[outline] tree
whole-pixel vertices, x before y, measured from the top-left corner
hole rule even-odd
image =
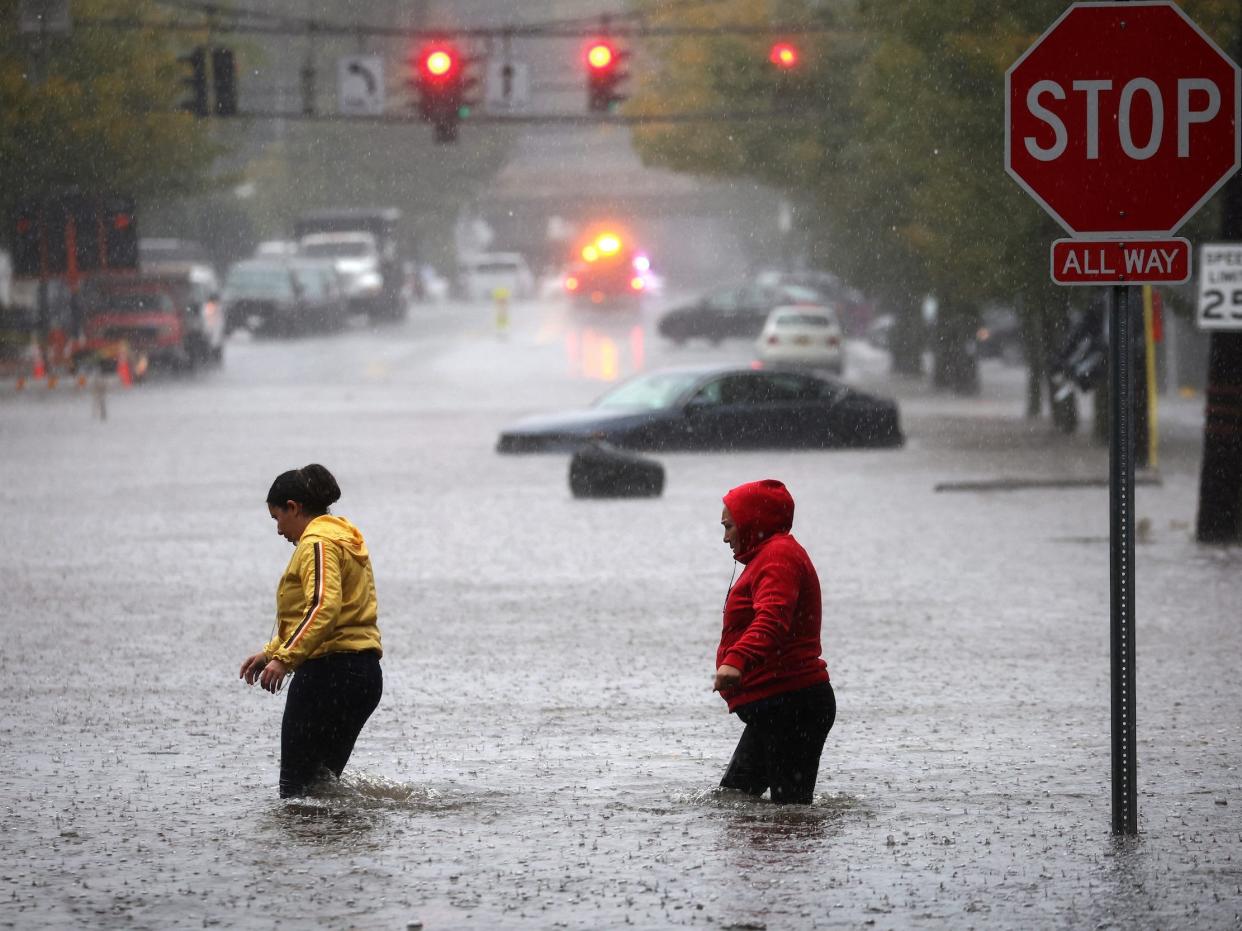
[[[74,29],[65,37],[49,37],[40,48],[33,37],[21,36],[7,24],[17,23],[18,0],[0,0],[0,21],[7,25],[0,35],[0,178],[0,208],[7,217],[18,201],[75,189],[85,192],[113,192],[134,195],[142,205],[202,189],[210,182],[209,171],[216,152],[202,124],[178,110],[183,91],[180,81],[184,72],[166,33],[155,29],[119,29],[90,25],[95,20],[122,16],[157,21],[159,9],[153,3],[112,0],[74,0]]]
[[[824,4],[803,0],[713,4],[710,10],[650,5],[651,17],[665,24],[803,22],[817,26],[816,34],[802,37],[804,74],[796,86],[798,119],[647,127],[635,134],[639,150],[649,162],[676,169],[755,177],[814,207],[821,220],[818,237],[835,270],[917,322],[921,296],[935,292],[941,309],[936,331],[937,381],[956,390],[973,390],[978,380],[968,348],[979,308],[993,300],[1035,309],[1047,303],[1049,243],[1061,234],[1056,224],[1003,173],[1004,72],[1065,8],[1062,0],[1000,5],[986,0],[907,0],[897,3]],[[768,99],[753,70],[763,60],[761,39],[680,37],[659,45],[631,112],[655,112],[661,109],[759,110]],[[1238,7],[1227,0],[1197,0],[1187,9],[1211,35],[1227,34]]]

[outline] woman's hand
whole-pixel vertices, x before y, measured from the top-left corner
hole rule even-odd
[[[288,666],[279,660],[273,659],[263,668],[260,678],[260,684],[262,688],[274,694],[281,688],[284,678],[289,674],[290,670]]]
[[[267,664],[268,659],[265,653],[260,652],[250,656],[244,660],[241,666],[239,677],[245,680],[247,685],[253,685],[258,678],[263,668]]]
[[[740,686],[742,673],[738,668],[724,663],[716,671],[712,690],[722,693],[733,690]]]

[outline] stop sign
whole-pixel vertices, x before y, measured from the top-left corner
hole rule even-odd
[[[1170,235],[1184,222],[1238,169],[1242,156],[1239,136],[1242,77],[1238,67],[1172,1],[1140,0],[1133,2],[1074,3],[1006,72],[1006,171],[1069,232],[1084,237]]]

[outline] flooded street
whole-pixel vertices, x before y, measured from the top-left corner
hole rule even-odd
[[[987,363],[982,398],[914,396],[916,386],[890,381],[882,352],[852,344],[845,379],[901,401],[907,446],[894,450],[666,454],[663,498],[580,502],[568,494],[565,455],[497,456],[496,433],[524,414],[586,404],[616,376],[670,362],[749,358],[750,343],[675,348],[654,334],[655,308],[613,317],[535,301],[516,304],[503,335],[483,302],[416,306],[404,324],[325,337],[230,340],[223,369],[110,393],[107,421],[93,419],[89,397],[66,390],[0,394],[0,496],[9,528],[0,566],[8,591],[0,625],[2,928],[428,928],[1242,928],[1241,551],[1193,543],[1202,401],[1175,401],[1163,426],[1162,483],[1138,488],[1137,611],[1140,838],[1110,837],[1108,488],[937,493],[943,481],[1107,477],[1107,450],[1022,422],[1022,369]],[[290,553],[263,505],[273,476],[311,461],[329,466],[344,492],[336,508],[367,535],[378,589],[385,689],[340,785],[325,797],[287,803],[276,796],[283,699],[241,684],[237,665],[270,637],[275,586]],[[732,560],[720,537],[720,496],[732,486],[765,476],[783,479],[798,502],[793,531],[816,561],[824,589],[823,646],[839,704],[813,806],[778,808],[714,790],[742,728],[709,687]]]

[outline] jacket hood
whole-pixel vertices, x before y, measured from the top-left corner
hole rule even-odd
[[[301,539],[316,539],[327,540],[338,544],[360,561],[366,561],[370,556],[364,539],[359,529],[346,519],[335,515],[328,514],[314,518],[307,526]]]
[[[746,563],[761,544],[775,535],[790,532],[794,513],[794,502],[785,485],[777,480],[767,479],[744,484],[729,491],[723,498],[724,505],[728,509],[738,531],[739,547],[738,561]]]

